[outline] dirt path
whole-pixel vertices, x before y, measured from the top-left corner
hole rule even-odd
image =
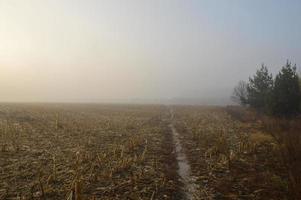
[[[176,160],[178,167],[178,168],[177,172],[180,177],[183,184],[183,190],[185,198],[185,199],[190,200],[198,199],[197,191],[196,186],[193,182],[191,175],[191,168],[186,156],[186,155],[181,144],[179,133],[177,131],[173,123],[174,114],[172,109],[170,109],[171,121],[169,125],[172,135],[174,146],[176,156]]]

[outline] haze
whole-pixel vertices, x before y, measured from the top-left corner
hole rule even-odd
[[[254,0],[250,1],[228,0],[197,0],[193,1],[183,0],[116,1],[68,0],[29,0],[25,1],[0,0],[0,101],[27,102],[133,102],[162,103],[171,102],[217,103],[228,103],[233,88],[238,81],[247,79],[263,62],[275,73],[289,59],[294,63],[301,65],[301,2],[296,0]]]

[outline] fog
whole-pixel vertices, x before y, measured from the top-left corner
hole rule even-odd
[[[224,1],[216,0],[186,0],[151,0],[147,1],[135,0],[124,1],[106,0],[68,0],[44,0],[10,1],[0,0],[0,102],[86,102],[151,103],[226,104],[230,102],[232,89],[238,81],[247,79],[264,62],[274,74],[289,59],[294,63],[301,65],[301,3],[296,0],[264,0],[243,1],[235,0]]]

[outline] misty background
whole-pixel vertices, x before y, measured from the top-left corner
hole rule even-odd
[[[228,0],[184,0],[149,1],[133,0],[126,1],[104,0],[29,0],[25,1],[11,0],[0,0],[0,102],[94,102],[135,103],[177,103],[200,104],[231,104],[230,98],[233,88],[239,80],[246,80],[264,62],[274,74],[284,65],[287,59],[301,66],[301,2],[297,0],[254,0],[250,1]]]

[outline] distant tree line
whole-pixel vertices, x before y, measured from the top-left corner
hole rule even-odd
[[[301,106],[301,80],[298,75],[296,65],[292,65],[291,62],[287,61],[286,65],[282,67],[282,68],[275,78],[269,72],[267,67],[263,64],[260,69],[258,69],[253,77],[249,78],[248,82],[244,81],[240,81],[234,89],[232,99],[243,106],[247,106],[253,108],[259,112],[280,117],[292,117],[300,114]]]

